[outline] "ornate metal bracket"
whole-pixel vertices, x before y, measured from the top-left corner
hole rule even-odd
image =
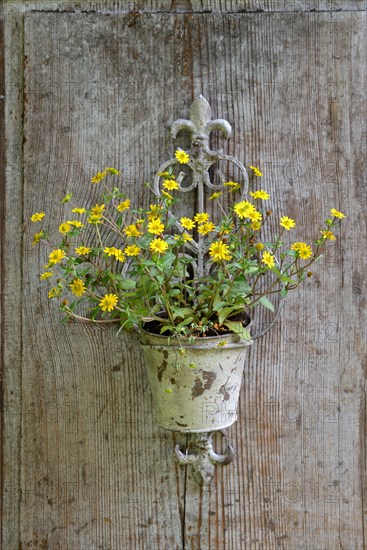
[[[235,454],[233,447],[228,443],[225,454],[218,454],[213,450],[212,439],[213,433],[217,433],[219,432],[213,432],[211,433],[194,433],[191,437],[191,441],[193,448],[193,452],[185,455],[177,444],[175,448],[175,454],[177,459],[180,464],[185,465],[192,464],[194,471],[194,476],[199,484],[208,484],[212,481],[216,464],[225,465],[233,461]],[[224,430],[219,431],[225,438],[226,436]]]
[[[176,179],[179,184],[181,192],[189,192],[197,188],[198,212],[203,212],[205,199],[204,192],[205,186],[217,192],[221,190],[226,180],[224,175],[218,169],[217,173],[221,182],[217,185],[211,181],[209,170],[212,166],[220,161],[227,161],[235,165],[239,170],[243,181],[242,196],[246,195],[248,188],[248,174],[243,164],[237,158],[224,154],[221,150],[213,152],[210,148],[210,133],[215,130],[221,131],[225,139],[229,138],[232,132],[231,126],[225,119],[218,119],[212,120],[212,110],[208,102],[201,94],[194,101],[190,108],[190,120],[178,119],[171,125],[171,135],[174,140],[180,132],[185,131],[189,133],[191,137],[190,161],[187,165],[192,172],[192,181],[187,187],[181,185],[186,175],[181,171]],[[188,247],[197,256],[197,275],[201,277],[204,273],[204,256],[206,252],[202,236],[199,235],[198,240],[187,243]],[[179,164],[176,158],[172,158],[161,164],[154,179],[153,190],[158,197],[161,193],[160,188],[161,178],[159,174],[165,171],[172,166]],[[210,264],[206,261],[206,265],[210,268]]]

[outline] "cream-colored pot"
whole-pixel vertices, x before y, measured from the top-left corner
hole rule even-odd
[[[158,424],[165,429],[183,432],[208,432],[226,428],[237,420],[237,407],[243,371],[246,348],[253,343],[240,340],[238,336],[231,334],[217,337],[197,338],[194,343],[189,345],[187,339],[169,338],[143,331],[141,338],[141,343],[144,353],[148,377],[151,388],[155,418]]]

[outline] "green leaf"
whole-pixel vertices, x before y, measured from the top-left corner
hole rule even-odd
[[[180,308],[175,306],[171,306],[171,311],[172,309],[174,319],[178,318],[182,318],[185,319],[186,317],[191,315],[192,317],[193,312],[191,308]]]
[[[122,279],[124,280],[119,280],[118,284],[120,289],[125,290],[131,290],[135,288],[136,288],[136,281],[132,279]]]
[[[266,296],[263,296],[259,301],[262,305],[273,312],[274,312],[275,309],[274,306],[269,300]]]
[[[218,320],[219,324],[222,324],[227,317],[232,313],[235,311],[238,311],[238,306],[234,306],[230,307],[226,307],[222,309],[218,313]]]
[[[241,322],[228,321],[227,320],[225,324],[229,329],[229,330],[238,335],[239,335],[242,340],[247,341],[251,341],[251,336],[249,332],[246,328],[244,328]]]

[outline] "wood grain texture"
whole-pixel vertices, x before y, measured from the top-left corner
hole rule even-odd
[[[8,402],[15,408],[5,412],[5,472],[17,490],[20,471],[22,502],[4,493],[10,516],[5,516],[4,548],[101,549],[290,549],[364,549],[363,492],[365,485],[365,374],[362,363],[365,352],[363,333],[365,276],[359,259],[363,243],[366,140],[366,13],[271,14],[167,14],[115,15],[30,13],[24,16],[24,33],[18,15],[8,19],[8,78],[14,88],[7,105],[8,163],[16,169],[7,173],[6,312],[9,323],[5,360]],[[134,203],[144,207],[150,203],[143,182],[149,180],[158,164],[173,153],[168,131],[171,121],[186,116],[193,97],[202,92],[213,106],[213,115],[228,119],[235,132],[226,149],[247,164],[257,164],[265,171],[261,186],[272,194],[273,209],[297,219],[301,234],[313,241],[319,223],[333,206],[348,215],[338,242],[307,284],[290,298],[275,329],[252,347],[247,361],[237,424],[228,433],[237,450],[236,463],[217,471],[215,483],[202,490],[193,481],[191,471],[173,463],[172,444],[186,440],[158,429],[151,416],[151,404],[141,357],[135,339],[115,336],[114,331],[76,324],[61,326],[58,312],[40,289],[37,275],[47,256],[31,244],[32,232],[27,228],[21,250],[21,223],[35,211],[45,210],[52,221],[66,214],[67,206],[59,202],[66,192],[73,191],[75,200],[85,201],[90,193],[89,178],[98,169],[108,165],[123,169],[124,184]],[[221,9],[231,11],[230,2],[222,2]],[[22,337],[9,337],[14,326]],[[24,62],[24,107],[21,92]],[[260,326],[267,318],[259,316],[254,322]],[[22,278],[19,259],[23,255]],[[24,108],[24,129],[20,125]]]
[[[162,12],[181,13],[185,12],[204,13],[245,13],[280,12],[284,13],[305,12],[366,11],[366,0],[29,0],[25,1],[17,0],[4,0],[5,11],[7,15],[19,13],[52,11],[59,12],[70,12],[85,13],[89,12],[100,13],[114,13],[145,12],[149,13]]]

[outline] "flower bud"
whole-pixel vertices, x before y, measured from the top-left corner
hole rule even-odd
[[[312,277],[313,276],[313,272],[312,271],[308,271],[307,273],[307,277]]]
[[[264,248],[264,244],[262,243],[257,243],[255,246],[255,248],[259,251],[263,250]]]
[[[272,215],[272,210],[267,210],[266,213],[267,217],[268,216]]]

